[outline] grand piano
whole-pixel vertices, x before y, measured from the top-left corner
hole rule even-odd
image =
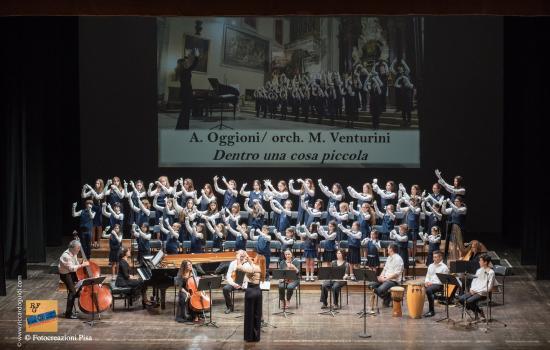
[[[231,104],[233,108],[233,112],[234,120],[236,117],[236,110],[239,100],[240,93],[238,89],[229,85],[222,84],[215,78],[207,78],[213,90],[193,90],[193,115],[208,116],[212,117],[212,110],[219,109],[221,114],[223,115],[224,108],[226,104]]]

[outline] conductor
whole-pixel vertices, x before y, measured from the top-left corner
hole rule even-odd
[[[194,56],[192,57],[188,54],[183,58],[177,60],[176,75],[180,82],[180,87],[181,109],[177,122],[176,129],[189,129],[189,125],[190,115],[192,107],[193,93],[192,84],[191,86],[192,71],[197,67],[199,59],[198,58],[200,54],[198,48],[193,49]]]

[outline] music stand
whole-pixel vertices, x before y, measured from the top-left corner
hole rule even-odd
[[[94,305],[92,307],[92,319],[89,321],[83,321],[92,327],[93,327],[95,323],[100,323],[100,320],[95,321],[95,309],[97,309],[99,314],[99,308],[96,294],[94,290],[94,286],[101,284],[105,280],[105,276],[100,276],[98,277],[88,278],[80,280],[78,284],[80,285],[77,291],[77,295],[79,295],[82,287],[87,286],[91,286],[92,290],[92,301]]]
[[[372,336],[367,334],[366,329],[366,284],[367,281],[372,282],[377,282],[378,280],[375,271],[369,269],[363,268],[358,269],[354,269],[354,273],[357,279],[363,280],[363,313],[360,317],[364,317],[363,324],[363,333],[359,334],[359,337],[364,338],[369,338]]]
[[[232,129],[234,128],[228,126],[223,123],[223,100],[220,100],[221,107],[220,110],[220,121],[218,125],[211,128],[210,129],[210,130],[219,128],[220,130],[224,128],[233,130]],[[208,78],[208,80],[210,84],[215,92],[219,89],[219,83],[218,79],[214,78]]]
[[[273,279],[283,279],[284,287],[285,292],[286,290],[288,285],[288,281],[294,281],[298,280],[298,276],[296,271],[291,270],[287,270],[275,269],[277,270],[272,270],[273,275]],[[283,311],[274,313],[274,315],[282,315],[286,318],[288,318],[288,315],[295,314],[292,312],[287,312],[286,303],[287,302],[283,303]]]
[[[455,321],[449,317],[449,296],[447,295],[448,287],[449,285],[453,285],[457,286],[461,285],[454,275],[446,274],[436,273],[436,275],[440,281],[443,285],[444,291],[444,297],[446,301],[445,310],[446,308],[446,316],[438,320],[436,320],[436,322],[440,322],[446,320],[447,320],[447,322],[451,321],[455,324]]]
[[[333,317],[339,312],[334,310],[332,301],[333,287],[334,289],[333,282],[335,280],[342,280],[345,273],[345,268],[339,267],[319,267],[318,272],[318,280],[329,280],[330,284],[329,303],[329,311],[320,312],[319,314],[324,315],[330,315]]]
[[[222,276],[202,276],[199,281],[197,288],[198,291],[204,291],[209,290],[210,308],[210,312],[209,321],[200,325],[203,326],[212,326],[218,328],[220,327],[216,323],[212,321],[213,308],[212,301],[212,289],[216,289],[220,288],[221,284]],[[204,307],[203,312],[204,314]],[[202,298],[201,301],[202,304]]]
[[[265,282],[260,282],[260,288],[262,293],[267,291],[267,315],[268,319],[267,321],[263,320],[263,314],[262,316],[261,325],[262,331],[266,332],[263,328],[269,327],[276,328],[278,327],[274,325],[269,322],[270,320],[270,293],[270,288],[271,284],[270,281],[263,281]],[[263,302],[263,297],[262,300]]]

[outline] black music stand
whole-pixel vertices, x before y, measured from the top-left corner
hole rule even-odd
[[[228,126],[227,125],[223,123],[223,101],[220,101],[221,106],[220,111],[220,120],[219,124],[211,128],[210,129],[210,130],[219,128],[220,130],[224,128],[233,130],[233,128]],[[219,87],[219,83],[218,79],[214,78],[208,78],[209,81],[214,91],[217,91]]]
[[[320,312],[319,314],[324,315],[330,315],[333,317],[340,312],[333,310],[332,296],[334,287],[332,282],[335,280],[342,280],[345,273],[345,268],[339,267],[319,267],[318,272],[318,280],[329,280],[331,286],[329,296],[329,311]]]
[[[80,282],[80,286],[78,289],[76,294],[79,295],[82,287],[87,286],[91,286],[92,290],[92,297],[93,303],[96,308],[92,307],[92,319],[89,321],[83,321],[92,327],[97,323],[100,323],[100,314],[97,322],[95,319],[95,309],[97,309],[99,315],[99,310],[97,298],[94,290],[94,286],[101,284],[105,280],[105,276],[100,276],[98,277],[82,279]]]
[[[369,269],[363,268],[358,269],[354,269],[354,273],[359,280],[363,280],[363,313],[360,317],[364,317],[363,324],[363,333],[359,334],[359,337],[364,338],[369,338],[372,336],[367,334],[366,329],[366,314],[367,316],[366,309],[366,281],[373,282],[377,282],[378,280],[375,271]]]
[[[467,275],[472,272],[472,266],[470,262],[469,261],[461,260],[457,260],[455,261],[451,261],[449,265],[451,274],[452,273],[458,274],[462,274],[464,278],[463,279],[463,283],[462,288],[463,292],[466,292],[467,280]],[[465,307],[464,305],[463,305],[461,318],[464,319]],[[475,269],[474,272],[475,274]]]
[[[212,326],[218,328],[220,327],[216,323],[212,321],[213,308],[212,301],[212,289],[216,289],[220,288],[221,284],[222,277],[218,275],[216,276],[202,276],[199,281],[199,283],[197,287],[198,291],[204,291],[209,290],[210,308],[210,312],[209,321],[200,325],[202,326]],[[204,308],[203,313],[204,315]],[[202,298],[201,301],[202,303]]]
[[[286,290],[288,285],[288,281],[294,281],[298,280],[298,276],[296,271],[291,270],[287,270],[275,269],[277,270],[272,270],[273,275],[272,279],[283,279],[284,286],[285,292]],[[286,303],[287,302],[283,303],[283,311],[274,313],[274,315],[281,315],[285,317],[286,318],[288,318],[288,315],[295,314],[292,312],[287,312]]]
[[[449,297],[447,293],[448,289],[448,286],[451,285],[459,286],[460,284],[456,277],[450,274],[448,274],[436,273],[436,275],[440,281],[443,285],[444,299],[445,297],[446,303],[445,307],[446,311],[446,316],[438,320],[436,320],[436,322],[440,322],[446,320],[447,322],[451,321],[451,322],[455,323],[455,321],[449,317]]]

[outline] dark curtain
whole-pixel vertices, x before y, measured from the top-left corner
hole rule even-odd
[[[504,53],[505,64],[504,135],[503,220],[504,236],[509,242],[521,247],[521,264],[537,265],[537,279],[550,279],[550,243],[547,226],[549,189],[547,172],[550,147],[548,139],[548,113],[550,77],[548,63],[548,57],[550,22],[549,18],[532,18],[513,17],[505,19],[504,34],[505,38]]]
[[[78,200],[80,172],[79,168],[78,67],[78,23],[76,18],[64,17],[38,18],[34,17],[0,18],[0,25],[2,36],[2,84],[2,130],[7,131],[2,139],[2,156],[3,160],[2,181],[3,198],[1,212],[6,217],[1,219],[0,239],[4,264],[2,271],[9,278],[15,278],[19,275],[26,279],[26,263],[46,261],[46,245],[61,245],[62,235],[72,228],[73,222],[70,216],[70,204],[72,200]]]

